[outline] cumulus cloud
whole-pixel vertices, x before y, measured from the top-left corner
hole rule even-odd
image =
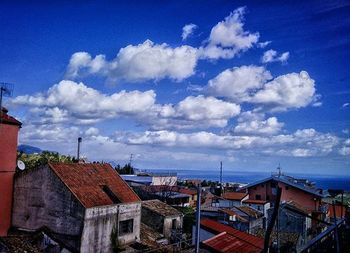
[[[124,116],[140,114],[148,111],[155,103],[156,93],[152,90],[143,92],[137,91],[129,91],[131,92],[122,91],[109,95],[103,94],[92,88],[88,87],[84,84],[66,80],[64,80],[54,85],[45,93],[40,93],[33,96],[27,95],[17,97],[12,100],[12,104],[29,106],[34,108],[32,112],[40,115],[43,120],[50,119],[51,123],[61,123],[70,120],[71,117],[81,120],[81,123],[93,123],[98,120],[120,116]]]
[[[342,106],[342,108],[346,108],[350,107],[350,103],[344,103]]]
[[[186,45],[173,48],[165,43],[161,44],[156,44],[147,39],[144,43],[136,45],[129,45],[121,49],[113,60],[107,61],[105,55],[98,55],[94,58],[89,54],[85,52],[78,52],[72,55],[67,70],[67,77],[74,78],[81,75],[88,74],[99,74],[115,81],[123,80],[131,82],[138,82],[148,80],[158,80],[166,78],[170,78],[177,81],[180,81],[194,74],[195,69],[197,62],[197,49]]]
[[[272,41],[267,41],[263,42],[259,42],[258,45],[259,48],[264,48],[270,44],[271,44]]]
[[[280,135],[275,135],[267,137],[262,136],[232,135],[227,134],[223,135],[219,135],[211,132],[180,133],[179,132],[162,130],[163,131],[148,131],[141,133],[130,133],[123,141],[128,144],[137,145],[158,145],[170,147],[204,148],[230,150],[252,150],[256,153],[265,153],[276,154],[286,156],[319,156],[329,154],[338,145],[339,141],[337,137],[328,133],[320,133],[312,129],[297,130],[294,134]]]
[[[265,115],[260,113],[253,113],[249,111],[247,112],[242,113],[238,119],[238,124],[234,127],[233,131],[235,134],[258,135],[274,135],[280,132],[284,125],[284,123],[279,122],[277,118],[275,117],[270,117],[266,119],[265,120]]]
[[[272,111],[285,111],[292,108],[301,108],[306,106],[314,102],[317,102],[317,98],[315,86],[315,82],[309,75],[306,71],[302,71],[299,73],[293,73],[282,75],[269,82],[265,83],[262,89],[258,91],[250,98],[249,102],[254,103],[260,104],[267,107],[270,107]]]
[[[206,91],[211,95],[219,97],[224,97],[228,98],[233,101],[239,102],[243,102],[248,100],[252,93],[254,93],[257,89],[262,88],[263,84],[268,80],[272,78],[271,73],[263,67],[254,66],[253,64],[249,66],[243,66],[225,70],[219,74],[214,78],[208,81],[208,86],[207,84]]]
[[[187,38],[193,34],[194,30],[198,28],[198,26],[194,24],[190,23],[192,24],[189,24],[185,25],[182,29],[182,40],[186,40]]]
[[[278,55],[277,51],[271,49],[269,50],[264,52],[263,57],[262,55],[261,61],[264,63],[276,62],[278,61],[284,63],[288,60],[290,54],[289,52],[285,52],[279,55]]]
[[[216,59],[221,58],[230,58],[234,57],[237,53],[243,52],[249,49],[258,42],[259,37],[259,33],[250,33],[249,31],[245,31],[243,27],[244,16],[246,9],[245,7],[240,7],[235,10],[228,16],[222,21],[215,25],[211,30],[207,46],[201,48],[200,52],[204,58]]]

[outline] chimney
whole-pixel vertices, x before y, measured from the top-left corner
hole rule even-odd
[[[6,236],[11,224],[12,194],[13,196],[13,181],[16,168],[17,160],[17,152],[18,132],[21,127],[21,123],[14,118],[8,115],[8,110],[2,106],[0,116],[0,182],[0,236]]]
[[[78,140],[77,155],[77,161],[79,164],[80,158],[80,146],[82,141],[82,137],[79,137]]]

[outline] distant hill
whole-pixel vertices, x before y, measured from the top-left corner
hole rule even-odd
[[[22,144],[20,145],[19,145],[17,149],[18,149],[19,152],[24,152],[22,153],[29,154],[40,153],[43,151],[40,148],[28,145]]]

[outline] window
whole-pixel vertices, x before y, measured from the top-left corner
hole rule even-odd
[[[114,204],[118,204],[122,202],[119,199],[107,185],[103,185],[102,188],[102,189],[112,201]]]
[[[255,198],[257,200],[261,200],[261,195],[257,194]]]
[[[285,190],[289,190],[289,186],[285,186]]]
[[[260,211],[261,210],[261,206],[257,206],[257,209]]]
[[[129,220],[120,221],[119,224],[119,234],[122,235],[126,234],[133,233],[133,219],[129,219]]]
[[[270,200],[270,196],[268,194],[266,197],[266,200]]]
[[[176,229],[176,219],[172,219],[172,229]]]
[[[274,188],[278,185],[275,184],[277,183],[272,181],[271,183],[271,187]]]
[[[265,185],[263,184],[262,183],[261,188],[264,188]]]

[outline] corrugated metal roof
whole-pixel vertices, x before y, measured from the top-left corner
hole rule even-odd
[[[138,196],[109,164],[81,163],[49,163],[50,167],[82,204],[84,207],[88,208],[98,206],[115,204],[115,203],[102,187],[107,186],[109,191],[116,196],[121,203],[141,201]]]
[[[238,252],[245,252],[249,253],[262,252],[264,245],[264,239],[249,234],[238,230],[226,225],[217,222],[209,219],[205,219],[201,221],[201,226],[207,230],[212,232],[217,235],[207,240],[202,242],[202,244],[212,249],[216,252],[224,252],[222,253],[231,252],[233,253]]]
[[[230,235],[229,242],[225,241],[223,245],[221,245],[221,248],[225,248],[226,244],[228,246],[234,242],[239,242],[243,244],[247,251],[246,251],[242,249],[244,248],[239,249],[242,251],[217,251],[220,252],[261,252],[264,246],[264,239],[249,234],[238,230],[234,228],[209,219],[203,219],[201,222],[201,227],[216,234],[221,234],[219,233],[225,232]],[[214,242],[212,243],[220,243],[221,239],[219,237],[218,242]],[[253,250],[255,249],[258,251],[248,251],[249,250]]]

